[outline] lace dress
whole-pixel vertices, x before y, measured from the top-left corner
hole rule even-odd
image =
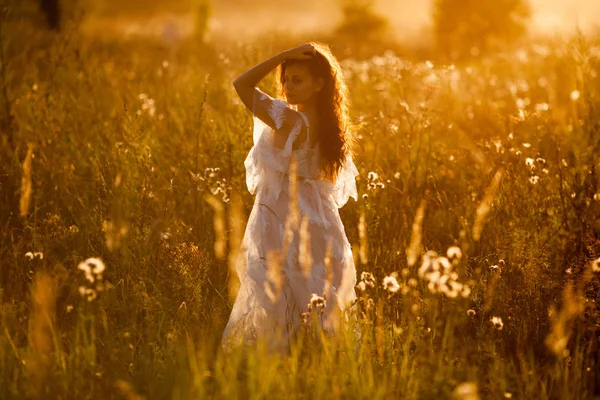
[[[357,200],[356,177],[359,171],[349,156],[335,182],[322,178],[318,165],[319,155],[318,145],[311,149],[309,142],[309,124],[307,116],[295,110],[285,101],[273,98],[255,88],[253,107],[254,130],[253,135],[254,144],[245,161],[247,187],[256,197],[247,224],[235,270],[240,280],[240,288],[222,338],[222,344],[225,349],[241,344],[251,344],[262,338],[274,350],[288,349],[302,323],[302,313],[307,313],[313,294],[325,298],[325,306],[318,310],[318,321],[327,334],[335,334],[342,320],[348,316],[348,307],[355,298],[356,273],[351,246],[347,238],[338,210],[352,197]],[[290,192],[294,193],[294,186],[290,184],[290,162],[293,157],[296,167],[296,204],[290,202]],[[295,140],[301,133],[306,133],[306,138],[297,149],[292,148]],[[283,148],[275,147],[275,135],[283,135],[285,143]],[[299,210],[299,218],[294,219],[293,209]]]

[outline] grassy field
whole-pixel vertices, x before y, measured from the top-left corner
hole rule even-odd
[[[352,98],[351,114],[359,135],[359,199],[340,210],[359,273],[358,302],[360,341],[349,331],[336,341],[324,340],[307,327],[305,340],[288,356],[269,355],[260,350],[223,354],[218,343],[235,295],[236,279],[230,272],[253,199],[246,189],[243,161],[251,146],[251,117],[236,97],[230,82],[241,72],[274,53],[313,38],[276,36],[252,44],[218,41],[183,40],[175,46],[149,40],[105,40],[80,36],[68,26],[60,36],[9,19],[1,28],[0,108],[2,117],[0,235],[0,398],[155,399],[226,398],[579,399],[600,398],[600,42],[582,37],[535,44],[461,65],[446,65],[403,57],[380,46],[369,49],[376,55],[358,59],[340,38],[322,36],[343,62]],[[426,268],[451,264],[442,281]],[[383,287],[384,278],[392,276],[399,284]],[[262,87],[269,92],[273,76]]]

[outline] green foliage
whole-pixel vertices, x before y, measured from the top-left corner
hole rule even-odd
[[[522,37],[526,31],[526,25],[531,14],[527,0],[435,0],[434,5],[433,19],[434,25],[434,33],[439,51],[452,59],[463,59],[497,50],[507,43],[512,43]]]

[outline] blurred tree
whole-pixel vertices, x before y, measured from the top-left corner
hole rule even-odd
[[[40,9],[45,13],[47,23],[49,28],[56,31],[60,30],[60,13],[59,0],[40,0]]]
[[[511,42],[523,36],[526,31],[526,24],[531,15],[531,11],[527,0],[434,0],[433,17],[435,37],[439,51],[444,55],[454,60],[458,60],[479,55],[498,48],[502,44]]]
[[[336,30],[337,34],[358,38],[365,40],[376,38],[385,32],[388,26],[387,20],[376,13],[373,9],[374,0],[340,0],[343,18]]]
[[[334,31],[335,39],[342,39],[346,48],[345,53],[351,54],[355,57],[360,58],[372,56],[372,53],[377,52],[381,44],[386,41],[389,25],[387,20],[375,12],[373,8],[374,0],[339,0],[341,5],[342,19],[340,23]]]

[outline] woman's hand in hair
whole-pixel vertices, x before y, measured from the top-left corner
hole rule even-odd
[[[312,44],[308,43],[291,49],[286,51],[285,54],[286,59],[309,60],[313,58],[316,54],[316,48]]]

